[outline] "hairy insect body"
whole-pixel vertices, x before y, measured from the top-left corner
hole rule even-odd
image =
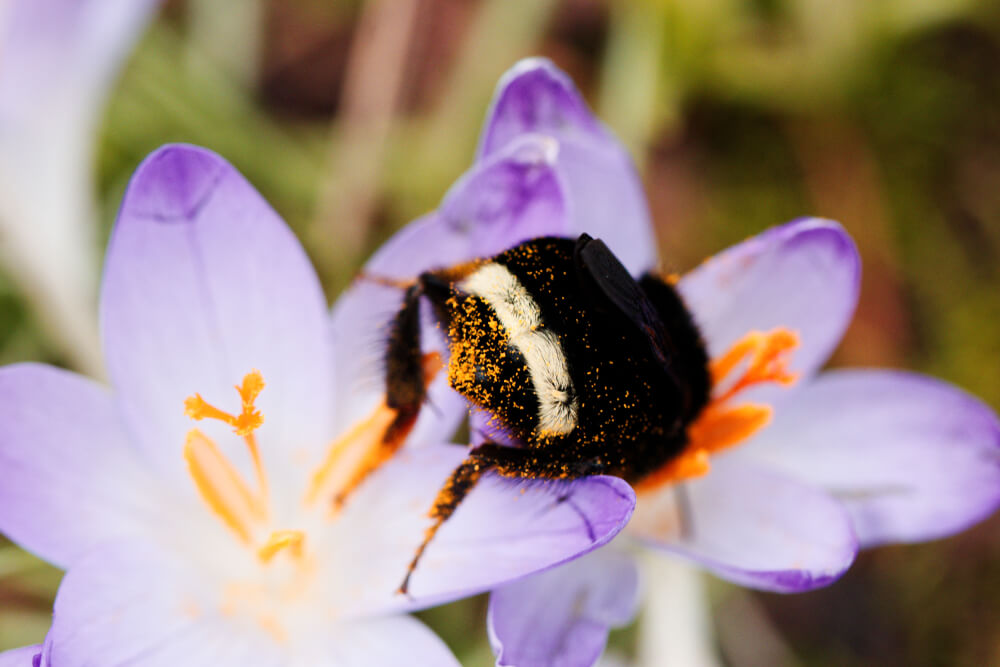
[[[588,291],[582,291],[573,258],[575,242],[563,239],[541,239],[504,252],[455,285],[447,304],[448,333],[452,354],[448,377],[453,387],[495,418],[517,440],[536,451],[530,459],[497,464],[500,474],[528,477],[571,477],[608,472],[634,482],[680,452],[685,443],[684,387],[677,386],[673,377],[659,369],[662,362],[653,354],[643,332],[624,320],[622,315],[597,307]]]
[[[671,286],[649,274],[636,281],[601,242],[584,235],[579,239],[543,238],[525,242],[489,259],[421,275],[393,323],[387,355],[387,400],[404,414],[414,414],[423,398],[418,321],[418,301],[426,297],[447,335],[450,352],[448,375],[450,385],[486,413],[516,446],[487,442],[472,450],[440,492],[430,514],[436,520],[416,554],[401,590],[406,591],[409,577],[434,533],[488,469],[510,477],[559,479],[610,473],[634,483],[683,452],[687,428],[707,403],[710,385],[706,355],[699,334],[680,298]]]

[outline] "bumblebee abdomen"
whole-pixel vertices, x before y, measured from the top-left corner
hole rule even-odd
[[[704,368],[704,357],[694,353],[688,363],[677,356],[700,351],[700,340],[688,319],[679,322],[692,331],[677,331],[677,318],[667,321],[669,335],[680,334],[680,342],[670,337],[667,351],[646,330],[615,309],[615,305],[584,280],[575,254],[576,240],[546,238],[529,241],[475,265],[454,280],[443,310],[450,343],[449,381],[454,388],[491,415],[530,448],[563,450],[554,460],[579,460],[584,469],[614,473],[633,480],[678,454],[685,445],[686,425],[704,402],[697,396],[704,392],[698,381],[688,382],[677,374]],[[657,323],[663,299],[654,294],[657,303],[645,305]],[[625,273],[626,287],[642,296],[640,285]]]

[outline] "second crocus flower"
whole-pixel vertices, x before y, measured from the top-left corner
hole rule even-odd
[[[804,591],[831,583],[850,566],[859,547],[891,542],[913,542],[953,534],[991,514],[1000,504],[1000,424],[990,408],[950,385],[911,373],[870,370],[819,372],[845,331],[856,303],[861,268],[853,242],[837,223],[805,218],[771,230],[719,254],[677,280],[677,286],[701,330],[711,359],[712,401],[688,433],[690,444],[684,454],[639,484],[636,515],[625,531],[631,541],[688,560],[734,583],[770,591]],[[567,77],[546,60],[532,59],[515,65],[501,80],[482,135],[479,160],[435,213],[403,233],[442,239],[438,266],[494,253],[532,236],[590,234],[601,237],[636,276],[653,268],[657,258],[640,185],[622,148],[591,113]],[[639,598],[639,576],[622,539],[572,564],[501,588],[491,597],[489,629],[501,665],[591,665],[600,655],[609,628],[629,621]],[[501,178],[489,197],[479,182],[518,155],[539,188],[516,188]],[[488,205],[494,213],[491,224],[472,225],[462,212]]]

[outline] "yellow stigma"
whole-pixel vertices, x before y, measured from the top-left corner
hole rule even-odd
[[[265,385],[263,378],[259,370],[253,370],[244,377],[242,383],[235,387],[241,398],[242,405],[240,414],[236,416],[221,410],[204,401],[200,394],[187,398],[184,403],[186,416],[198,421],[204,419],[215,419],[231,425],[238,436],[246,437],[254,432],[263,422],[263,417],[253,404]]]
[[[234,386],[241,398],[241,413],[235,416],[208,403],[197,393],[184,400],[185,414],[196,421],[204,419],[215,419],[233,427],[235,433],[243,438],[250,452],[256,474],[261,504],[266,506],[268,494],[268,487],[254,432],[263,422],[263,416],[255,406],[255,400],[266,385],[259,370],[254,369],[244,377],[241,384]]]

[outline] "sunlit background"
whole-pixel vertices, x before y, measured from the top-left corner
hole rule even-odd
[[[127,180],[142,157],[164,142],[185,141],[210,147],[234,163],[292,225],[310,252],[333,299],[373,248],[408,221],[432,208],[471,161],[479,127],[498,76],[521,56],[547,55],[574,78],[593,107],[631,150],[643,177],[667,270],[684,270],[733,241],[801,215],[839,219],[859,242],[865,270],[860,310],[833,364],[909,367],[952,381],[1000,407],[1000,3],[981,0],[476,0],[192,0],[167,2],[129,56],[102,111],[95,161],[99,228],[91,252],[101,253]],[[1000,517],[957,537],[931,544],[866,551],[842,580],[824,591],[792,596],[757,594],[713,581],[710,587],[715,639],[726,664],[742,667],[793,665],[1000,665]],[[6,543],[0,547],[0,648],[42,640],[60,573]],[[40,360],[81,367],[8,266],[0,266],[0,362]],[[422,613],[467,665],[491,665],[481,597]],[[628,659],[635,627],[613,633],[613,650]]]

